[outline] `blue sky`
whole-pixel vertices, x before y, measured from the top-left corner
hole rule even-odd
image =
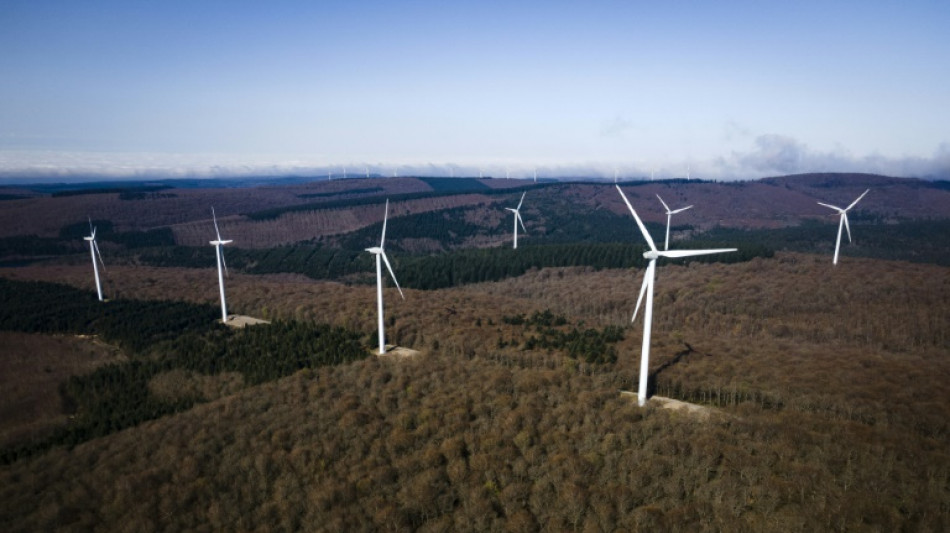
[[[376,173],[533,174],[586,174],[675,177],[745,178],[808,171],[857,171],[950,178],[950,3],[943,1],[874,2],[398,2],[34,1],[4,0],[0,10],[0,176],[71,173],[196,175],[298,171]]]

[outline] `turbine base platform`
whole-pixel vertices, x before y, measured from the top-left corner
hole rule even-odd
[[[647,398],[647,402],[655,407],[674,411],[695,417],[701,420],[708,420],[715,414],[721,415],[722,412],[712,408],[700,405],[660,396],[652,396]],[[620,395],[633,401],[637,401],[637,393],[629,391],[621,391]]]
[[[374,350],[374,354],[382,358],[394,358],[399,359],[408,358],[412,358],[420,354],[419,351],[403,347],[387,344],[386,349],[386,353],[380,355],[377,350]]]
[[[248,316],[240,315],[229,315],[225,325],[238,329],[242,329],[251,326],[263,324],[270,324],[269,321]]]

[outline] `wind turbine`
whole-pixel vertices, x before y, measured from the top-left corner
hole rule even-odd
[[[514,213],[514,233],[513,248],[517,250],[518,233],[517,228],[520,221],[522,228],[526,234],[526,231],[520,213],[520,209],[522,205],[526,192],[525,190],[517,207],[518,208],[504,208]]]
[[[382,285],[382,262],[385,262],[387,268],[402,298],[405,299],[384,250],[384,245],[387,221],[388,217],[388,198],[386,204],[380,244],[378,247],[367,248],[366,250],[376,256],[377,292],[378,328],[379,350],[379,355],[383,355],[386,353],[385,342]]]
[[[222,240],[216,220],[216,216],[212,205],[212,211],[217,240],[210,241],[211,245],[215,246],[216,251],[219,286],[221,304],[222,318],[222,323],[227,323],[227,310],[224,283],[224,275],[227,271],[226,263],[224,259],[222,246],[234,242],[231,240]]]
[[[847,207],[843,209],[836,206],[820,202],[817,202],[818,204],[835,210],[839,213],[840,217],[833,263],[835,266],[837,263],[841,239],[842,227],[844,227],[847,231],[850,244],[851,241],[851,235],[847,216],[847,212],[857,204],[869,191],[869,188],[863,193]]]
[[[652,323],[653,295],[656,261],[658,257],[677,258],[737,251],[736,248],[719,249],[659,251],[647,230],[618,184],[617,189],[633,216],[650,249],[642,255],[649,261],[639,295],[632,321],[635,321],[641,302],[646,294],[646,299],[644,317],[644,329],[641,356],[638,395],[638,403],[641,407],[645,404],[648,384],[649,360],[649,353]]]
[[[90,250],[94,271],[95,280],[97,291],[99,301],[104,301],[103,294],[99,273],[98,265],[96,260],[97,256],[104,269],[105,267],[96,240],[96,228],[92,225],[90,217],[89,221],[90,229],[90,235],[83,239],[90,242]]]
[[[537,183],[537,171],[538,170],[534,169],[534,182]]]
[[[672,215],[689,209],[694,206],[692,205],[682,208],[671,211],[667,205],[657,193],[657,197],[663,205],[666,211],[667,217],[666,235],[665,240],[665,245],[664,249],[668,251],[669,240],[670,224]]]

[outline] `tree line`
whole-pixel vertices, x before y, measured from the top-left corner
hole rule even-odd
[[[60,387],[63,403],[74,415],[70,425],[56,431],[48,440],[0,451],[0,462],[5,464],[56,445],[73,445],[135,425],[144,421],[189,408],[202,398],[161,399],[149,393],[148,382],[159,374],[179,369],[210,376],[228,372],[241,373],[245,384],[258,384],[283,377],[305,368],[342,364],[368,355],[361,334],[339,327],[280,321],[238,330],[225,327],[215,320],[218,311],[212,306],[173,301],[118,300],[102,304],[90,293],[63,285],[41,282],[23,282],[0,279],[0,298],[6,303],[0,310],[0,329],[23,332],[97,335],[104,341],[118,346],[133,357],[130,361],[105,365],[86,375],[72,377]]]
[[[502,317],[502,323],[523,326],[525,330],[522,334],[523,342],[513,338],[510,342],[499,337],[497,348],[501,349],[509,345],[520,345],[522,350],[562,350],[571,358],[595,364],[611,364],[617,362],[617,353],[614,345],[624,338],[623,328],[616,326],[607,326],[600,330],[593,328],[579,329],[577,325],[571,326],[563,315],[555,315],[550,309],[536,311],[529,316],[524,314]]]

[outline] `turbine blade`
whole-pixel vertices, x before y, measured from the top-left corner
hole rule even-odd
[[[651,250],[654,251],[658,251],[653,240],[640,219],[629,201],[623,192],[619,185],[615,186],[628,207],[641,231]]]
[[[693,207],[693,205],[692,205],[672,211],[670,214],[676,214],[684,211],[689,209]]]
[[[526,193],[526,191],[524,191],[522,196],[516,209],[516,210],[520,210],[521,207],[523,203]]]
[[[92,236],[96,235],[95,234],[95,228],[92,223],[91,221],[91,217],[86,216],[89,222],[90,231]]]
[[[218,248],[218,252],[220,255],[225,274],[225,276],[229,277],[229,273],[223,251],[223,246],[219,246]]]
[[[839,212],[843,211],[841,208],[833,205],[820,202],[817,202],[818,204],[835,210]]]
[[[222,240],[220,234],[218,226],[216,220],[216,215],[213,206],[212,207],[213,220],[217,238],[217,240],[220,241]]]
[[[863,193],[846,208],[845,209],[846,211],[849,210],[861,200],[869,191],[869,189],[868,189]]]
[[[671,258],[677,258],[702,255],[706,255],[720,253],[733,252],[737,251],[737,248],[729,248],[727,249],[716,249],[694,250],[683,250],[661,251],[657,252],[661,256]]]
[[[846,213],[842,213],[845,229],[846,229],[849,241],[850,244],[852,241],[847,214]]]
[[[520,223],[524,233],[526,233],[526,229],[525,227],[519,211],[515,211],[515,214],[518,221]]]
[[[382,252],[381,255],[384,262],[402,298],[405,299],[395,275],[386,255],[385,252]]]
[[[657,193],[656,195],[657,197],[661,203],[664,207],[669,215],[670,209],[668,206]]]
[[[655,261],[651,260],[645,272],[643,281],[633,316],[631,322],[635,322],[640,306],[649,284],[650,274],[650,269],[652,269],[655,264]]]
[[[381,239],[380,244],[380,248],[383,248],[385,239],[386,229],[388,218],[388,198],[386,201],[384,215],[384,223],[383,223]]]
[[[105,265],[100,252],[97,242],[94,239],[92,242],[101,266],[103,270],[103,273],[105,273]]]

